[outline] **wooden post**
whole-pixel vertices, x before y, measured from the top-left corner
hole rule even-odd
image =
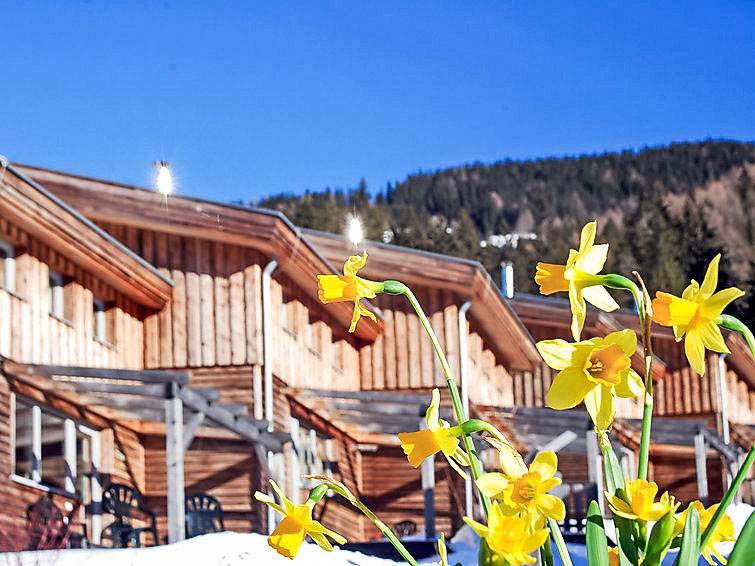
[[[428,540],[435,538],[435,507],[434,498],[435,476],[435,457],[425,458],[421,465],[421,470],[422,486],[424,497],[425,535]]]
[[[704,434],[701,428],[694,438],[695,454],[696,470],[698,494],[698,498],[703,504],[707,506],[708,498],[707,462],[707,448]]]
[[[180,397],[173,395],[165,401],[166,435],[167,484],[168,543],[172,543],[184,540],[185,536],[185,507],[183,445],[183,403]]]

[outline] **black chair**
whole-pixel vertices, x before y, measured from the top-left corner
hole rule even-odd
[[[217,499],[207,494],[202,493],[198,494],[187,494],[185,497],[185,526],[187,539],[196,536],[209,533],[224,532],[224,528],[221,505]]]
[[[102,500],[102,506],[104,511],[113,515],[116,520],[103,530],[102,538],[111,540],[114,546],[127,547],[130,543],[137,547],[141,546],[141,534],[148,531],[152,534],[154,545],[158,544],[155,514],[144,505],[142,496],[138,490],[128,485],[117,483],[113,483],[105,488]],[[135,521],[143,521],[148,525],[144,527],[135,527]]]
[[[393,526],[392,530],[395,535],[400,538],[408,536],[413,535],[417,532],[417,526],[415,522],[411,520],[404,520],[397,523]]]

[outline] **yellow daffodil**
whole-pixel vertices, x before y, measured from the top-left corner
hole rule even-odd
[[[619,546],[613,547],[608,549],[608,556],[609,566],[620,566],[619,550]]]
[[[447,549],[445,543],[444,537],[444,533],[441,532],[440,536],[437,542],[438,548],[438,553],[440,558],[439,562],[440,566],[449,566],[447,554]]]
[[[254,494],[256,499],[266,504],[285,516],[268,538],[268,544],[280,554],[289,558],[294,558],[306,535],[309,535],[316,544],[325,550],[332,551],[333,547],[326,538],[326,534],[340,544],[346,543],[346,538],[328,529],[318,522],[312,519],[312,506],[308,504],[300,505],[295,505],[283,495],[276,483],[270,479],[270,484],[284,503],[284,507],[280,506],[267,494],[258,491]]]
[[[715,547],[714,543],[729,541],[733,541],[735,533],[733,523],[728,515],[724,514],[721,518],[716,527],[714,532],[702,553],[709,564],[714,565],[715,564],[711,554],[717,558],[722,564],[726,564],[726,560]],[[677,535],[683,532],[687,517],[690,507],[695,507],[700,517],[700,535],[704,532],[713,516],[718,508],[718,504],[711,505],[707,510],[699,500],[694,500],[677,518],[675,529]]]
[[[732,301],[744,295],[744,292],[734,287],[715,292],[718,281],[718,266],[720,258],[719,253],[709,265],[701,286],[694,279],[684,291],[681,298],[664,292],[657,292],[656,297],[652,302],[653,320],[665,326],[672,326],[677,341],[685,337],[685,354],[692,368],[701,375],[705,372],[705,348],[722,353],[729,353],[720,330],[714,321]]]
[[[538,525],[534,529],[532,524],[528,519],[517,516],[507,515],[501,504],[492,503],[488,520],[488,527],[467,517],[463,519],[480,536],[484,538],[491,550],[500,555],[512,566],[519,566],[534,563],[535,559],[529,555],[545,543],[548,538],[548,530]]]
[[[363,256],[352,256],[345,262],[343,270],[344,275],[318,275],[318,296],[323,303],[336,302],[354,301],[354,311],[349,332],[354,332],[358,319],[363,315],[376,321],[375,315],[360,304],[360,298],[374,298],[376,294],[383,291],[385,285],[381,282],[375,282],[356,276],[356,272],[365,265],[368,256],[365,252]]]
[[[626,480],[624,491],[625,500],[616,495],[605,492],[611,510],[617,515],[632,520],[657,521],[670,511],[674,511],[678,506],[673,497],[666,492],[661,497],[659,501],[655,502],[658,486],[653,482],[640,479],[632,480]]]
[[[535,281],[540,287],[540,292],[546,295],[561,291],[568,291],[572,315],[571,331],[575,340],[579,340],[586,316],[586,307],[585,300],[600,309],[608,312],[618,309],[618,305],[605,288],[596,281],[596,276],[605,264],[609,244],[594,245],[596,230],[596,221],[584,225],[581,233],[579,250],[570,249],[566,265],[537,263]]]
[[[544,360],[551,368],[558,370],[547,396],[547,406],[560,410],[574,407],[583,400],[588,411],[599,430],[607,430],[612,422],[615,412],[614,397],[635,397],[645,393],[642,379],[631,367],[630,357],[635,352],[637,345],[636,334],[631,330],[627,329],[622,331],[612,333],[603,338],[594,338],[590,340],[570,343],[560,339],[540,341],[536,346]]]
[[[439,418],[439,411],[440,395],[438,389],[433,389],[431,404],[426,411],[426,420],[428,428],[415,432],[398,434],[401,445],[411,465],[416,468],[421,464],[424,459],[442,451],[450,465],[463,477],[467,480],[468,476],[459,466],[470,466],[467,454],[460,448],[458,438],[449,431],[449,423]]]
[[[551,451],[542,452],[537,455],[528,469],[517,452],[509,445],[501,443],[494,443],[499,449],[499,458],[503,473],[495,472],[483,474],[476,482],[481,492],[489,497],[502,500],[503,505],[511,511],[507,514],[522,513],[542,515],[561,522],[565,516],[565,506],[561,500],[548,492],[561,483],[560,478],[554,477],[557,467],[557,455]]]

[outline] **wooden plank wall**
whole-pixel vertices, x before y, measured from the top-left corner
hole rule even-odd
[[[446,387],[446,378],[428,336],[410,305],[403,297],[380,295],[371,301],[381,309],[384,320],[385,330],[372,345],[363,346],[359,352],[360,371],[362,378],[361,389],[366,390],[419,390]],[[486,346],[480,334],[467,321],[467,344],[470,400],[474,403],[501,406],[510,406],[515,402],[513,376]],[[458,311],[464,300],[450,292],[433,288],[419,288],[413,290],[426,313],[441,346],[445,353],[454,376],[458,384],[460,371]],[[531,379],[542,379],[539,373]]]
[[[649,465],[649,479],[657,483],[659,488],[659,494],[666,490],[673,494],[682,505],[698,498],[696,470],[694,450],[690,448],[684,453],[676,446],[671,454],[651,454]],[[709,502],[719,502],[723,495],[723,481],[722,470],[726,470],[718,456],[708,456],[707,461],[707,473],[709,496]]]
[[[144,366],[152,368],[173,368],[259,366],[262,362],[262,270],[271,259],[250,248],[102,222],[101,227],[174,280],[173,302],[160,312],[149,314],[144,323]],[[343,329],[333,330],[326,320],[326,308],[313,298],[311,291],[298,288],[281,272],[274,272],[271,284],[271,315],[273,327],[273,373],[291,386],[355,390],[359,387],[359,353]],[[283,321],[284,298],[286,315]]]
[[[424,498],[421,481],[421,471],[409,465],[400,447],[380,446],[376,452],[363,454],[364,502],[390,527],[403,520],[413,520],[421,529],[424,525]],[[443,532],[448,539],[460,526],[461,517],[464,513],[464,501],[463,482],[442,457],[436,457],[435,462],[435,487],[436,529],[438,533]],[[365,523],[365,540],[379,539],[381,535],[380,531],[370,523]]]
[[[136,369],[142,368],[142,335],[141,308],[131,300],[111,288],[61,255],[6,221],[0,219],[0,238],[16,247],[16,294],[0,289],[0,320],[5,321],[0,329],[0,354],[22,363],[59,364]],[[50,268],[64,276],[64,310],[66,321],[49,315],[48,303],[49,272]],[[107,312],[109,345],[94,339],[93,300],[95,296],[105,301],[110,307]]]

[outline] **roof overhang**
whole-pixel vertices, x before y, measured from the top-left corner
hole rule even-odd
[[[528,332],[482,266],[477,262],[449,256],[364,240],[359,246],[369,255],[368,262],[360,272],[364,277],[377,280],[392,279],[399,280],[411,287],[420,286],[443,289],[471,299],[469,318],[486,336],[486,347],[518,369],[532,369],[541,359]],[[343,263],[353,251],[353,245],[343,236],[305,229],[301,233],[333,264]]]
[[[277,270],[286,274],[296,285],[309,292],[313,298],[317,296],[317,274],[336,273],[329,262],[302,238],[299,230],[281,213],[267,210],[220,204],[198,199],[173,195],[166,198],[156,192],[141,188],[26,166],[16,166],[92,221],[117,224],[250,247],[278,260]],[[382,321],[374,322],[365,318],[357,326],[353,336],[371,343],[382,330]],[[354,304],[336,303],[328,306],[328,311],[345,330],[350,326]]]
[[[0,216],[15,224],[34,237],[117,290],[141,304],[153,308],[161,308],[170,300],[172,281],[127,248],[13,166],[8,165],[0,178]],[[98,201],[90,196],[91,206],[97,207]]]

